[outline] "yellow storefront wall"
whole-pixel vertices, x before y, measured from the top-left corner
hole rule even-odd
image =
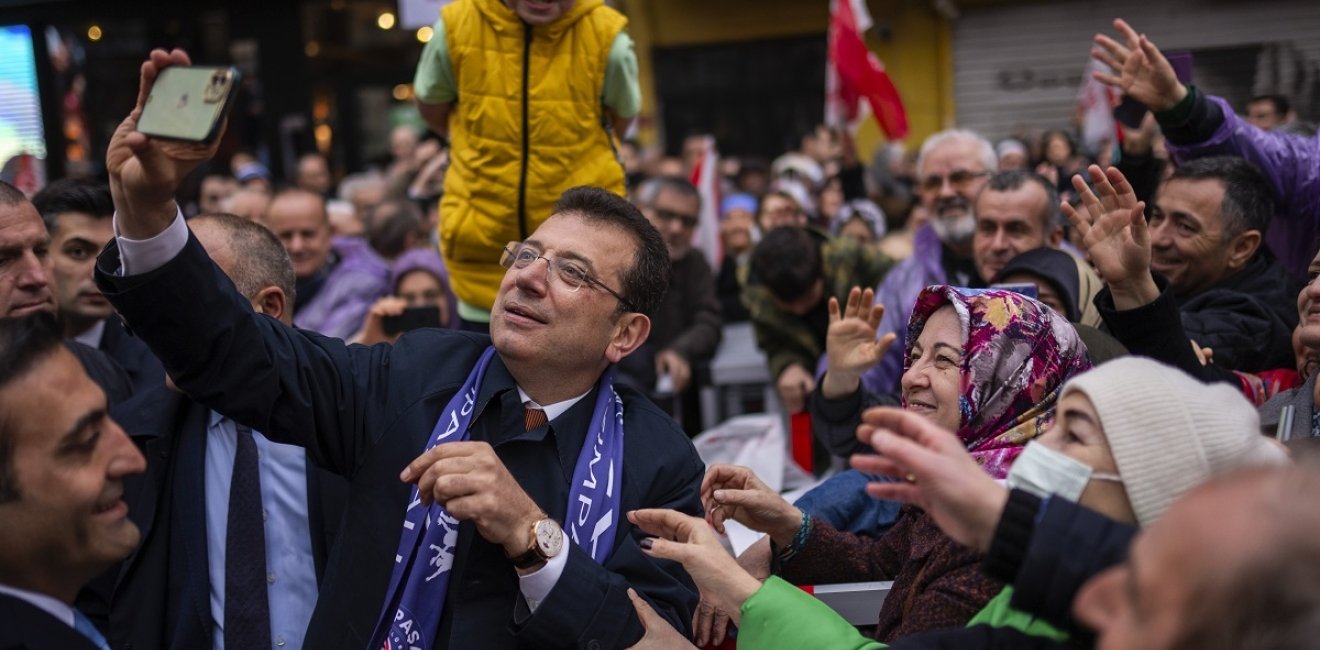
[[[828,0],[618,0],[614,5],[628,15],[639,61],[644,105],[638,138],[646,145],[656,141],[656,91],[651,58],[652,47],[736,42],[818,34],[824,40],[828,24]],[[954,120],[951,28],[948,22],[924,4],[900,0],[869,0],[868,6],[877,25],[886,27],[889,38],[884,42],[871,33],[867,39],[868,46],[885,65],[903,98],[912,130],[907,141],[912,148],[933,132],[952,126]],[[873,120],[868,120],[857,133],[859,151],[866,155],[885,140]]]

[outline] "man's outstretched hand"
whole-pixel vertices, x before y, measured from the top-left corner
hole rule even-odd
[[[214,155],[219,142],[219,136],[209,144],[193,143],[153,139],[137,131],[137,125],[156,78],[168,66],[191,64],[188,55],[182,50],[176,49],[168,52],[158,49],[152,51],[141,67],[139,94],[134,108],[115,130],[108,147],[106,161],[120,234],[131,239],[147,239],[161,232],[174,220],[177,211],[174,195],[186,176]]]
[[[1135,99],[1154,111],[1164,111],[1172,108],[1182,101],[1188,91],[1178,79],[1172,66],[1156,46],[1122,19],[1114,19],[1113,26],[1120,36],[1121,42],[1103,34],[1097,34],[1094,39],[1095,46],[1091,52],[1092,57],[1112,68],[1114,74],[1097,71],[1092,73],[1096,80],[1119,89],[1122,93]]]
[[[1117,310],[1131,310],[1150,303],[1158,298],[1159,290],[1151,275],[1151,238],[1144,214],[1145,203],[1137,200],[1134,190],[1120,171],[1113,167],[1103,170],[1097,164],[1087,168],[1092,187],[1079,175],[1072,177],[1073,184],[1086,209],[1084,214],[1065,202],[1060,207],[1081,238],[1081,246],[1110,290]]]

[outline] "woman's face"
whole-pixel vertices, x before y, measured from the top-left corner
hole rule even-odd
[[[1098,415],[1091,400],[1080,391],[1070,391],[1057,403],[1054,425],[1031,444],[1042,444],[1087,465],[1096,473],[1118,474],[1118,470]],[[1079,504],[1119,521],[1136,525],[1136,518],[1123,485],[1116,481],[1092,479],[1087,485],[1078,500]]]
[[[863,219],[858,216],[849,220],[840,230],[839,235],[842,237],[849,237],[864,245],[868,245],[874,243],[875,237],[869,224]]]
[[[1062,135],[1054,134],[1047,139],[1045,146],[1045,158],[1051,163],[1057,166],[1061,166],[1065,164],[1070,157],[1069,145],[1066,139]]]
[[[739,208],[731,210],[720,223],[720,232],[726,253],[739,254],[751,249],[753,244],[752,237],[752,229],[755,217],[751,212]]]
[[[448,306],[444,290],[438,279],[429,271],[418,269],[405,274],[400,280],[397,285],[396,295],[406,301],[408,307],[437,306],[440,310],[440,323],[447,323],[449,319],[447,311]]]
[[[946,429],[956,431],[962,426],[960,409],[962,360],[964,344],[957,314],[951,306],[944,306],[935,311],[926,322],[910,352],[910,366],[900,379],[905,408],[924,416]]]
[[[1308,284],[1299,292],[1297,305],[1300,319],[1300,331],[1299,336],[1301,344],[1312,349],[1320,350],[1320,252],[1309,265],[1308,272]]]

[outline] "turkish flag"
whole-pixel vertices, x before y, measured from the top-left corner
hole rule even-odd
[[[879,60],[867,49],[862,34],[874,24],[863,0],[832,0],[828,45],[828,59],[826,75],[826,123],[836,126],[858,121],[862,116],[862,98],[866,102],[881,128],[890,140],[903,139],[908,133],[907,117],[898,91]]]

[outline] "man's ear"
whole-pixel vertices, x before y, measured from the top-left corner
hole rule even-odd
[[[1233,238],[1228,244],[1228,258],[1227,262],[1229,270],[1236,272],[1242,269],[1257,251],[1262,241],[1262,233],[1257,230],[1247,230]]]
[[[291,313],[288,313],[287,297],[280,287],[268,286],[259,291],[251,301],[253,307],[255,311],[271,316],[287,324],[291,322]]]
[[[628,312],[621,316],[616,324],[614,332],[605,353],[611,363],[617,363],[643,345],[649,336],[651,325],[649,318],[644,314],[633,312]]]

